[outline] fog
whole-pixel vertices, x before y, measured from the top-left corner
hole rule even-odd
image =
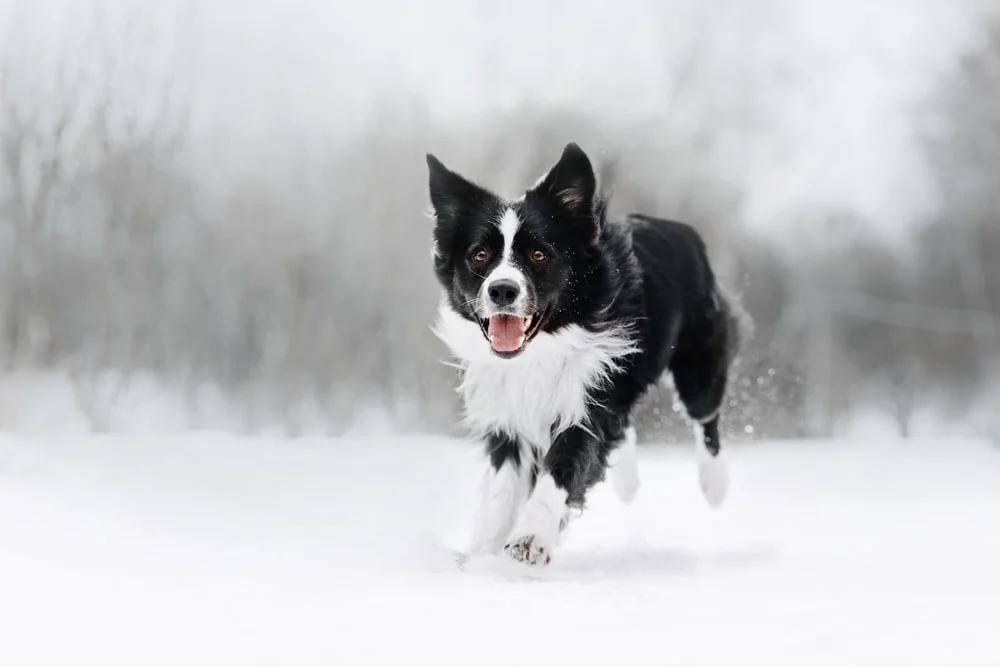
[[[595,161],[616,213],[634,210],[686,220],[703,230],[722,278],[753,320],[755,334],[736,367],[726,425],[731,438],[822,436],[855,428],[882,428],[905,436],[921,430],[971,431],[999,437],[1000,303],[1000,3],[977,0],[780,1],[470,2],[372,0],[362,5],[305,0],[263,1],[0,0],[0,428],[43,424],[64,403],[92,430],[175,427],[334,433],[366,428],[451,431],[458,407],[444,347],[429,333],[438,296],[429,261],[430,232],[424,154],[431,151],[456,170],[514,196],[538,177],[569,140],[579,142]],[[639,422],[654,436],[684,431],[666,391],[649,396]]]

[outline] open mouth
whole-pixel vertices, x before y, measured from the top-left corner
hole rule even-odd
[[[521,353],[539,330],[545,318],[545,312],[526,317],[522,317],[506,314],[493,315],[488,319],[481,320],[480,324],[484,334],[489,342],[494,353],[505,358],[511,358]]]

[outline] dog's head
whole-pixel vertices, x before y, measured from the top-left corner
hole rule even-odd
[[[590,161],[579,145],[568,143],[556,165],[517,201],[508,201],[452,171],[431,154],[427,155],[430,197],[436,222],[433,235],[435,272],[454,311],[480,326],[486,343],[498,357],[511,358],[521,354],[540,332],[553,331],[573,320],[585,295],[589,275],[593,273],[601,220],[596,203],[596,178]]]

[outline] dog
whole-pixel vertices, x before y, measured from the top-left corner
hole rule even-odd
[[[730,481],[720,445],[719,422],[726,395],[728,375],[740,338],[738,321],[713,272],[702,236],[689,224],[638,214],[612,219],[588,155],[575,143],[567,144],[556,164],[519,198],[511,201],[449,169],[431,153],[426,154],[431,209],[433,269],[442,294],[433,330],[455,358],[466,425],[485,446],[486,462],[472,534],[464,555],[502,554],[529,565],[547,565],[572,514],[582,513],[588,491],[611,471],[611,484],[623,502],[630,503],[638,490],[633,412],[640,399],[657,381],[671,383],[694,427],[700,487],[711,508],[720,506]]]

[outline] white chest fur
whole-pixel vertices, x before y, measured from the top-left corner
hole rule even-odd
[[[434,331],[448,346],[457,359],[461,377],[458,389],[464,401],[465,424],[475,432],[501,431],[520,438],[545,452],[548,448],[553,427],[557,433],[573,425],[586,425],[591,392],[617,365],[622,358],[637,349],[621,329],[594,333],[573,324],[554,334],[540,332],[522,354],[512,359],[502,359],[493,354],[478,325],[462,318],[443,301]]]

